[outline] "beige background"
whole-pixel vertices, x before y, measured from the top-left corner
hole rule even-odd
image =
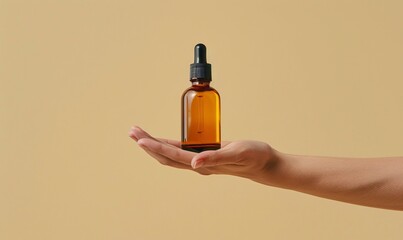
[[[159,136],[178,139],[180,135],[180,94],[189,86],[188,73],[195,43],[202,42],[208,46],[208,59],[213,65],[213,85],[222,95],[223,139],[253,139],[267,141],[276,148],[287,153],[339,156],[387,156],[402,155],[403,115],[403,1],[167,1],[90,1],[0,0],[0,239],[261,239],[402,239],[403,214],[399,212],[356,206],[318,198],[291,191],[266,187],[246,180],[228,176],[202,176],[189,172],[163,167],[140,150],[127,136],[130,125],[136,124]]]

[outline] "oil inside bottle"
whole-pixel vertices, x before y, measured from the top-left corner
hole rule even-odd
[[[197,152],[208,150],[215,150],[220,148],[220,97],[217,91],[209,86],[209,82],[201,82],[195,81],[192,85],[184,94],[182,100],[182,148],[190,151]]]

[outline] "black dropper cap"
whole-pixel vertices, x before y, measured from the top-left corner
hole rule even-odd
[[[211,69],[211,64],[207,63],[206,54],[206,47],[204,44],[200,43],[195,46],[194,51],[194,63],[190,65],[190,80],[192,81],[196,80],[209,82],[212,80]]]

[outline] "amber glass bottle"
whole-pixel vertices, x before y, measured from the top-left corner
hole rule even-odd
[[[215,150],[220,148],[221,144],[220,113],[220,97],[218,92],[210,86],[211,78],[211,65],[207,63],[206,56],[206,47],[202,44],[197,44],[195,47],[195,59],[190,68],[190,81],[192,82],[192,86],[185,91],[182,96],[182,147],[183,149],[195,152],[201,152],[207,150]]]

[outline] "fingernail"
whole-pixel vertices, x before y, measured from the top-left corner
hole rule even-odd
[[[129,132],[129,137],[135,140],[135,141],[139,141],[138,140],[132,131]]]
[[[146,149],[147,148],[143,142],[141,138],[140,140],[137,141],[139,147],[142,147],[140,148]]]
[[[202,167],[204,164],[204,159],[199,159],[191,163],[193,169],[196,169]]]

